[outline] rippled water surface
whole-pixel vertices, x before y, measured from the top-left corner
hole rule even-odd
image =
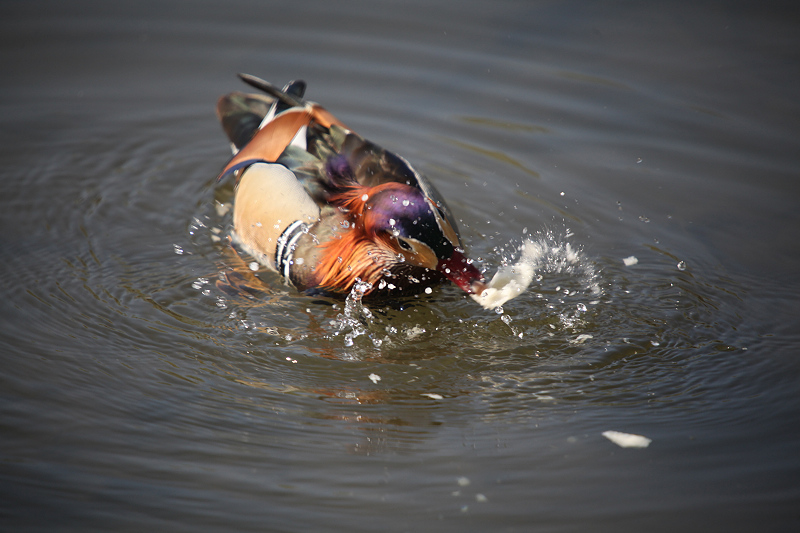
[[[800,306],[799,70],[800,16],[784,7],[740,2],[658,3],[498,2],[113,2],[7,2],[0,6],[2,269],[0,309],[0,517],[4,530],[135,531],[676,531],[795,531],[800,525]],[[251,72],[279,84],[298,77],[309,82],[308,94],[358,132],[407,158],[436,184],[460,222],[463,239],[487,276],[517,259],[523,241],[540,245],[541,261],[528,292],[496,309],[485,310],[452,286],[382,306],[301,296],[268,272],[254,272],[224,244],[230,224],[231,185],[213,181],[230,153],[213,111],[218,96],[243,87],[234,74]],[[651,438],[648,448],[621,448],[602,435],[610,429]],[[231,276],[251,279],[260,289],[254,296],[231,294],[216,283]]]

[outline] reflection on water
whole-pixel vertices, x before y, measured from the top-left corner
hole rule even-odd
[[[714,3],[648,6],[518,2],[410,5],[311,2],[274,9],[259,2],[177,3],[26,3],[3,5],[1,56],[8,81],[0,88],[3,225],[1,278],[0,497],[4,523],[10,529],[121,530],[325,530],[548,530],[673,530],[711,523],[724,530],[796,529],[798,431],[788,421],[797,419],[797,207],[797,75],[792,67],[798,38],[793,19],[771,9]],[[381,305],[303,296],[228,247],[232,189],[213,181],[229,152],[212,110],[217,96],[240,88],[235,72],[252,71],[278,83],[301,76],[309,81],[309,94],[373,141],[403,154],[434,181],[457,217],[469,251],[488,275],[519,260],[522,242],[537,241],[545,252],[526,291],[497,308],[484,309],[452,287]],[[646,449],[622,449],[602,436],[607,431],[641,434],[652,441]]]

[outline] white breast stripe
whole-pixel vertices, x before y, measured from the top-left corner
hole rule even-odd
[[[292,262],[292,258],[296,244],[300,237],[307,231],[308,225],[298,220],[288,226],[280,236],[278,240],[275,259],[275,264],[278,270],[285,278],[289,279],[289,273]]]

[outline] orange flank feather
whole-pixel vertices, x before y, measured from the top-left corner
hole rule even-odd
[[[256,133],[252,139],[231,159],[223,170],[219,177],[225,175],[229,169],[242,162],[253,159],[262,160],[269,162],[274,162],[291,142],[299,129],[310,123],[311,116],[307,109],[289,109],[276,117]]]
[[[257,131],[253,137],[228,163],[218,177],[218,179],[225,175],[234,166],[247,160],[263,160],[269,162],[275,162],[281,155],[300,129],[314,121],[325,127],[329,127],[334,124],[343,127],[345,126],[329,112],[317,104],[310,104],[305,107],[289,109],[277,115],[261,129]]]
[[[315,103],[309,103],[307,107],[310,111],[314,120],[314,121],[326,128],[330,128],[333,124],[344,129],[349,129],[331,113],[321,106]]]

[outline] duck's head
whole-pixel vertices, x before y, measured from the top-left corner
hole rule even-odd
[[[421,267],[438,272],[469,294],[480,294],[486,288],[484,276],[463,253],[458,235],[444,214],[442,207],[416,187],[391,181],[374,187],[353,187],[335,197],[334,202],[349,212],[353,225],[353,233],[391,253],[398,262]]]

